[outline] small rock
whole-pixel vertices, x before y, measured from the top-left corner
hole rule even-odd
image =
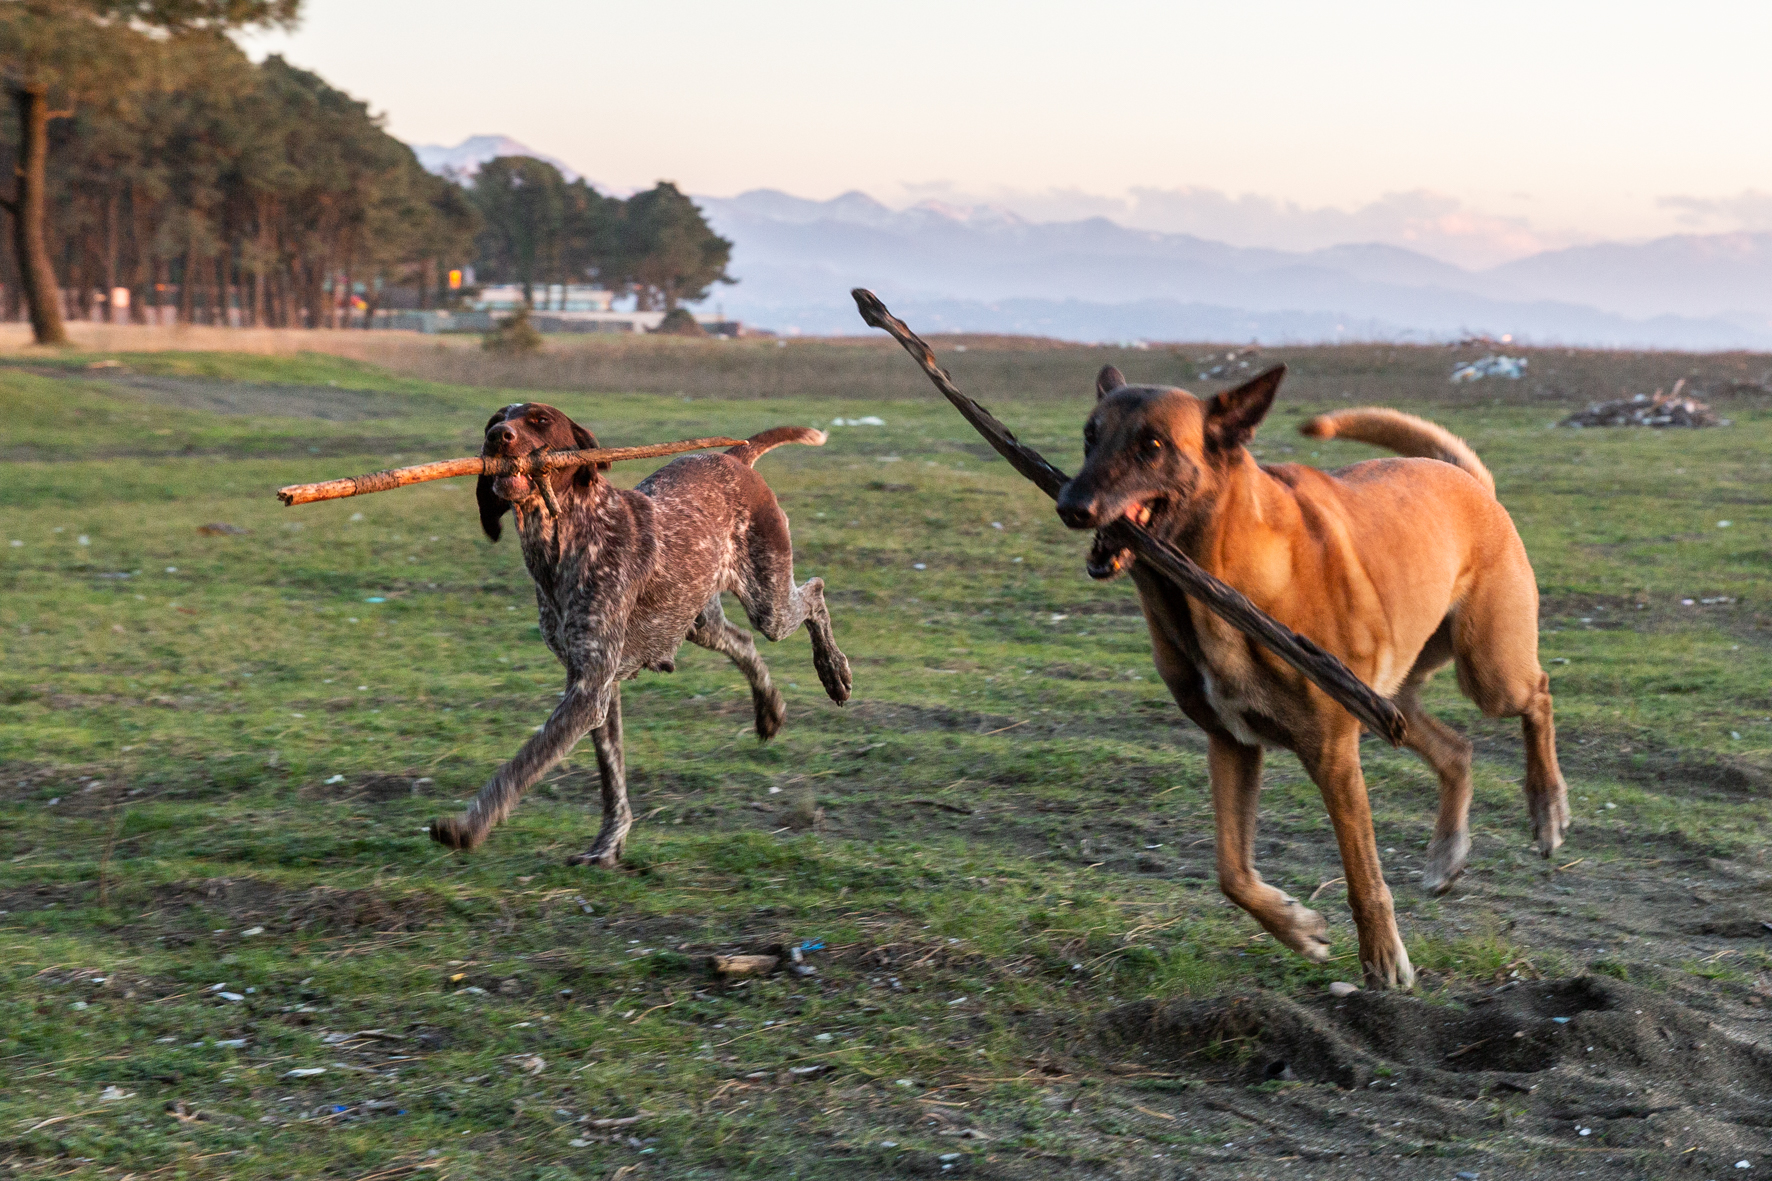
[[[1328,985],[1328,991],[1333,998],[1344,998],[1360,991],[1359,987],[1351,983],[1336,980]]]
[[[284,1077],[291,1078],[305,1078],[317,1076],[326,1073],[326,1068],[296,1068],[285,1073]]]
[[[108,1102],[117,1101],[134,1096],[132,1092],[126,1092],[117,1086],[111,1085],[103,1089],[98,1097],[101,1102]]]

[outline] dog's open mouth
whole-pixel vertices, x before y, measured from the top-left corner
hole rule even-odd
[[[1135,559],[1134,551],[1108,542],[1098,531],[1086,560],[1086,571],[1091,578],[1097,580],[1109,580],[1127,571]],[[1152,498],[1127,505],[1121,514],[1124,519],[1142,527],[1148,527],[1162,507],[1161,498]]]

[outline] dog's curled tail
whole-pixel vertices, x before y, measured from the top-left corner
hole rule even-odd
[[[821,447],[827,440],[827,432],[807,427],[784,426],[766,430],[750,437],[744,444],[729,449],[726,454],[752,467],[759,457],[778,446],[790,444],[802,444]]]
[[[1478,480],[1493,497],[1495,490],[1494,477],[1466,442],[1439,425],[1415,416],[1387,408],[1368,407],[1336,411],[1315,417],[1299,425],[1300,434],[1317,439],[1344,438],[1386,448],[1404,456],[1432,458],[1457,466]]]

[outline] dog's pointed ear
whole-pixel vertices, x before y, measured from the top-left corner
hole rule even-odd
[[[1096,390],[1098,401],[1113,391],[1126,385],[1126,380],[1120,370],[1111,364],[1103,367],[1098,374],[1096,381]]]
[[[597,472],[606,471],[610,464],[603,463],[595,465],[584,465],[574,469],[574,484],[585,488],[595,481]],[[576,450],[596,449],[599,445],[594,435],[585,428],[569,420]]]
[[[1238,386],[1215,395],[1207,403],[1205,433],[1208,446],[1218,450],[1229,450],[1246,445],[1271,408],[1281,381],[1286,374],[1286,366],[1280,363]]]
[[[493,488],[494,478],[490,476],[480,476],[476,485],[476,496],[482,528],[489,540],[496,543],[502,535],[501,517],[510,509],[510,502],[497,495]]]

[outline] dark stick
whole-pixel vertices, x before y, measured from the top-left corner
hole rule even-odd
[[[1395,746],[1402,744],[1408,723],[1396,706],[1362,681],[1334,655],[1270,617],[1238,590],[1201,568],[1184,553],[1130,521],[1120,520],[1100,530],[1112,544],[1131,549],[1150,567],[1296,669],[1373,731]],[[1055,500],[1069,477],[1023,443],[984,407],[958,390],[948,373],[937,364],[931,347],[894,316],[872,292],[858,287],[851,292],[864,321],[893,335],[961,414],[1018,471]]]

